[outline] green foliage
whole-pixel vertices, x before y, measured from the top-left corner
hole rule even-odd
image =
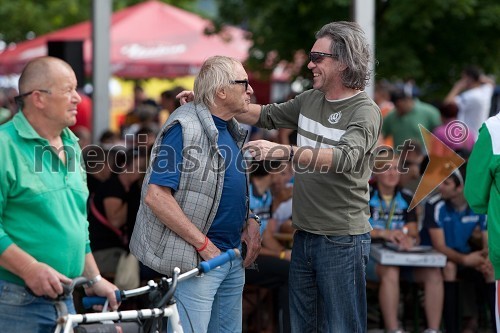
[[[441,97],[458,77],[461,70],[467,64],[478,64],[488,72],[500,78],[500,4],[497,0],[376,0],[376,6],[376,79],[397,79],[413,78],[429,95]],[[217,27],[227,24],[239,25],[250,32],[254,42],[247,65],[253,70],[268,75],[274,64],[263,65],[269,52],[276,52],[275,64],[281,59],[292,60],[296,50],[309,50],[314,41],[314,34],[323,25],[334,20],[350,20],[351,0],[325,0],[321,1],[299,0],[215,0],[219,14],[215,22]],[[22,0],[0,0],[0,37],[8,43],[24,41],[30,31],[40,35],[89,19],[91,15],[92,0],[48,0],[44,1]],[[196,0],[163,0],[194,12]],[[138,3],[143,0],[113,0],[113,9],[117,10]],[[310,73],[304,66],[303,73]],[[361,5],[365,0],[358,0]]]
[[[93,0],[44,0],[39,1],[29,0],[0,0],[0,36],[6,43],[15,42],[20,42],[26,40],[29,32],[34,32],[34,37],[48,33],[81,22],[91,19]],[[145,0],[112,0],[113,10],[114,11],[137,4]],[[172,4],[179,7],[193,11],[193,2],[196,0],[163,0],[163,2]]]
[[[72,24],[86,20],[90,17],[92,0],[67,0],[63,1],[55,0],[44,1],[22,0],[10,1],[12,0],[0,0],[0,31],[2,39],[7,43],[14,42],[19,42],[27,39],[29,32],[34,32],[34,37]]]
[[[494,0],[443,0],[409,1],[397,0],[388,2],[377,8],[376,25],[376,58],[380,63],[376,69],[378,78],[413,78],[424,88],[429,96],[440,98],[450,89],[452,84],[459,76],[462,68],[469,64],[478,64],[488,73],[500,75],[500,63],[498,59],[500,52],[500,23],[498,19],[500,4]]]
[[[385,78],[391,80],[413,78],[429,97],[440,98],[450,89],[452,84],[458,77],[462,68],[468,64],[476,64],[484,68],[486,72],[500,77],[500,19],[500,3],[496,0],[376,0],[376,48],[375,52],[376,64],[375,70],[377,79]],[[254,44],[248,65],[254,70],[265,71],[264,61],[265,55],[271,51],[276,51],[281,59],[292,60],[295,51],[303,49],[308,51],[314,42],[314,33],[323,25],[334,20],[350,20],[350,0],[328,0],[318,1],[294,0],[271,1],[265,0],[217,0],[219,7],[219,24],[223,22],[239,25],[249,30],[253,35]],[[359,0],[361,6],[364,0]]]

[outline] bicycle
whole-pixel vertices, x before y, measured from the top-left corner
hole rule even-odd
[[[136,296],[147,294],[153,295],[153,307],[147,309],[106,312],[108,303],[107,298],[96,296],[84,297],[82,301],[84,308],[88,309],[95,305],[103,305],[103,312],[78,314],[67,314],[58,318],[55,333],[88,332],[105,333],[109,332],[136,333],[160,333],[162,328],[162,318],[168,317],[171,323],[172,328],[175,333],[183,333],[176,302],[173,298],[178,283],[195,276],[199,276],[240,256],[239,249],[231,249],[218,256],[207,261],[203,261],[195,268],[180,275],[180,268],[175,268],[171,278],[162,277],[158,283],[152,280],[148,281],[146,286],[128,290],[117,290],[116,295],[118,303]],[[78,277],[68,286],[63,286],[65,295],[70,295],[77,286],[85,285],[89,280],[83,277]],[[73,327],[74,323],[78,326]]]

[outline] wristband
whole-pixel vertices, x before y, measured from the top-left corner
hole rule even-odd
[[[251,213],[249,216],[249,218],[253,219],[260,225],[258,226],[262,226],[262,222],[259,216],[256,214]]]
[[[84,286],[84,287],[88,288],[93,286],[95,284],[102,280],[102,276],[99,274],[93,278],[89,280],[88,281]]]
[[[294,154],[293,146],[291,144],[290,147],[289,160],[287,161],[291,162],[293,160]]]
[[[200,248],[196,248],[196,251],[199,252],[203,251],[205,248],[206,250],[206,248],[208,244],[208,237],[205,235],[204,243],[203,244]]]

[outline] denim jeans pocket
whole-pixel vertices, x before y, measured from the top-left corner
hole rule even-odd
[[[322,237],[324,237],[326,241],[330,243],[335,246],[350,247],[354,246],[355,245],[354,236],[349,235],[335,236],[330,236],[326,235]]]
[[[30,304],[36,300],[36,297],[27,291],[25,287],[3,281],[0,281],[0,304],[16,306],[21,306]]]

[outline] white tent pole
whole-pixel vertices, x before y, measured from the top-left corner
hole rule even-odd
[[[110,110],[109,81],[111,72],[110,67],[110,24],[112,9],[112,0],[93,0],[92,5],[92,36],[93,54],[92,58],[93,94],[93,125],[92,142],[97,143],[100,136],[105,130],[109,128],[110,120]]]
[[[360,24],[364,31],[367,39],[367,41],[370,46],[372,58],[371,60],[372,68],[371,67],[372,73],[371,78],[369,83],[365,89],[366,93],[373,99],[374,86],[374,82],[375,68],[374,64],[375,54],[375,0],[353,0],[351,4],[352,4],[353,13],[352,13],[354,21]]]

